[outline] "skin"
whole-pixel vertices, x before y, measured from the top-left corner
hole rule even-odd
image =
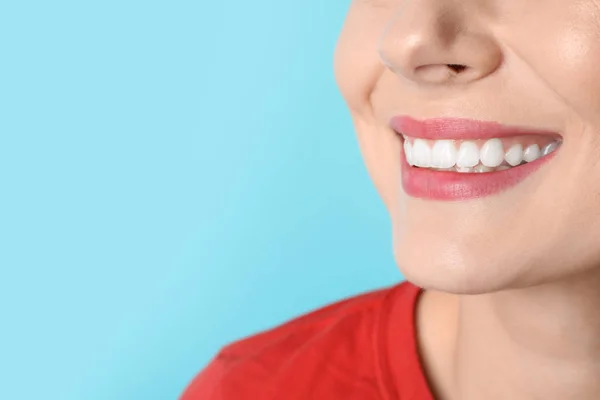
[[[335,52],[335,74],[341,92],[349,108],[365,163],[391,218],[394,256],[405,278],[426,289],[417,309],[418,335],[426,373],[437,398],[445,400],[506,399],[597,399],[600,388],[600,229],[600,0],[353,0]],[[563,135],[563,144],[553,159],[517,186],[494,196],[465,201],[443,202],[412,198],[404,193],[401,184],[401,138],[388,126],[391,116],[408,115],[418,119],[441,117],[462,117],[554,131]],[[466,66],[460,73],[449,68],[448,63]]]

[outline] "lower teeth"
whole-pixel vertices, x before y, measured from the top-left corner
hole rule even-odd
[[[426,168],[428,169],[436,171],[454,172],[465,173],[485,173],[492,172],[501,171],[513,168],[513,167],[505,163],[504,163],[497,167],[493,168],[487,167],[480,163],[474,167],[468,168],[470,167],[463,167],[441,168]],[[525,163],[524,161],[520,166]]]

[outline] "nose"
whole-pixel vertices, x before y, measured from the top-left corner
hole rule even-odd
[[[385,65],[395,73],[415,82],[423,84],[464,84],[484,78],[498,69],[502,61],[502,53],[499,44],[478,19],[482,14],[476,3],[482,4],[479,0],[405,0],[401,9],[391,18],[380,39],[379,46],[379,53]]]

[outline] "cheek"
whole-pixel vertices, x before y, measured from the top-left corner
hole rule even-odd
[[[379,128],[376,123],[366,120],[358,116],[354,116],[354,125],[356,129],[358,141],[362,156],[370,176],[375,186],[387,209],[392,213],[397,207],[401,186],[400,155],[401,148],[399,139],[391,132],[383,127]]]
[[[362,155],[371,178],[389,210],[396,201],[400,178],[399,167],[400,141],[387,125],[387,121],[380,120],[373,112],[372,95],[385,68],[378,57],[377,46],[381,27],[386,25],[375,18],[366,18],[360,7],[353,7],[349,13],[346,22],[339,38],[334,57],[334,72],[339,89],[350,111]]]
[[[567,105],[582,119],[597,126],[600,121],[598,114],[600,107],[600,69],[598,65],[600,61],[600,38],[591,39],[587,33],[574,30],[566,33],[555,41],[554,58],[546,57],[548,64],[545,73],[547,80]]]
[[[337,83],[341,93],[351,111],[369,116],[371,110],[370,101],[370,95],[376,83],[384,68],[380,61],[377,50],[377,46],[380,35],[381,27],[386,25],[375,18],[368,18],[360,12],[368,12],[361,7],[354,6],[350,10],[343,28],[339,37],[334,56],[334,70]]]
[[[549,7],[545,10],[539,10],[519,24],[510,24],[513,28],[517,26],[523,27],[506,33],[508,45],[525,61],[538,77],[580,118],[596,126],[600,120],[600,53],[600,13],[591,0],[582,1],[574,1],[568,5],[564,2],[559,2],[561,6]],[[536,36],[531,34],[537,32]]]

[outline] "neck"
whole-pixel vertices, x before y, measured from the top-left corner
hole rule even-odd
[[[578,400],[597,399],[600,392],[600,308],[600,270],[593,273],[539,286],[476,296],[460,296],[454,361],[455,369],[455,390],[459,399],[513,399]]]

